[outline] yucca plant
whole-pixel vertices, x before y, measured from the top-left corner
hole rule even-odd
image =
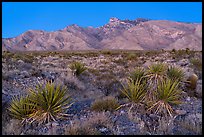
[[[136,67],[133,71],[133,72],[130,73],[130,77],[134,82],[135,83],[137,79],[141,79],[142,82],[146,81],[148,79],[144,76],[146,76],[146,70],[145,72],[144,68],[140,67]]]
[[[36,86],[36,89],[29,89],[30,93],[29,100],[35,104],[36,111],[30,115],[31,122],[36,121],[39,123],[44,123],[52,121],[56,121],[57,118],[61,118],[65,116],[67,116],[66,111],[73,103],[71,103],[71,98],[68,94],[67,96],[67,88],[63,86],[59,85],[54,86],[56,85],[55,84],[51,82],[47,82],[45,86],[44,86],[41,84],[40,84]]]
[[[121,91],[129,100],[131,102],[120,106],[115,110],[117,110],[123,106],[131,105],[130,110],[129,108],[129,112],[131,110],[133,106],[138,105],[140,105],[144,101],[146,93],[148,89],[146,88],[148,88],[147,83],[141,82],[141,79],[136,79],[135,83],[134,80],[130,78],[129,79],[127,83],[127,86],[124,86],[122,83],[123,89],[121,89]]]
[[[155,92],[156,98],[156,100],[148,110],[152,110],[155,109],[155,113],[163,112],[165,114],[170,114],[168,115],[172,116],[173,109],[172,109],[171,105],[179,104],[181,103],[180,99],[181,95],[181,90],[179,88],[179,83],[181,83],[177,80],[174,81],[169,79],[164,79],[166,80],[162,81],[158,84],[157,91]]]
[[[167,69],[167,68],[166,64],[162,63],[154,63],[156,64],[151,64],[153,65],[149,66],[148,74],[147,75],[150,79],[151,80],[155,81],[156,82],[160,81],[158,80],[163,80],[164,76],[165,78],[165,73]]]
[[[152,64],[152,65],[148,67],[147,74],[148,75],[144,76],[148,78],[148,83],[149,87],[151,87],[149,91],[148,90],[147,95],[146,99],[148,100],[152,100],[151,101],[155,100],[155,96],[154,93],[156,89],[159,82],[164,80],[165,77],[166,79],[166,72],[167,68],[166,64],[162,63],[156,63]]]
[[[83,64],[80,62],[74,62],[70,65],[70,69],[73,70],[75,75],[78,76],[82,73],[87,69],[84,64]]]
[[[182,69],[174,66],[170,66],[167,71],[167,76],[169,79],[174,80],[183,81],[184,75],[184,73]]]
[[[31,101],[30,101],[28,96],[24,97],[25,96],[14,96],[12,99],[12,100],[8,109],[10,111],[10,115],[17,119],[22,120],[22,124],[25,121],[27,121],[30,115],[35,112],[36,106],[35,108],[34,103],[33,105]]]

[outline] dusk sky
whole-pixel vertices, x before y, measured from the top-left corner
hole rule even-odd
[[[29,30],[35,30],[54,31],[65,28],[67,26],[72,24],[76,24],[82,27],[86,27],[90,26],[97,27],[101,26],[107,23],[111,17],[116,17],[120,19],[127,19],[134,20],[138,18],[146,18],[156,20],[167,20],[183,22],[202,23],[202,2],[2,2],[2,37],[5,38],[15,37]]]

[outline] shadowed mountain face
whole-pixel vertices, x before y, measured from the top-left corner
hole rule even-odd
[[[107,49],[114,49],[137,50],[151,50],[164,49],[168,50],[175,49],[184,49],[188,48],[194,50],[202,50],[202,24],[191,24],[187,23],[175,22],[163,20],[149,20],[140,18],[135,20],[122,20],[115,18],[110,18],[110,21],[105,25],[101,27],[96,28],[90,27],[85,28],[75,25],[71,25],[61,30],[56,31],[52,32],[48,32],[36,30],[30,30],[14,38],[8,38],[2,39],[2,50],[9,50],[32,51],[36,51],[47,50],[51,51],[58,50],[84,50]]]

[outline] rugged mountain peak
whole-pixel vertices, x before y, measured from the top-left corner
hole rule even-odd
[[[136,21],[139,22],[143,22],[150,21],[150,19],[142,18],[137,18]]]
[[[50,32],[43,31],[37,30],[30,30],[14,38],[10,38],[2,39],[2,44],[3,50],[34,50],[75,50],[82,49],[86,50],[95,49],[132,49],[139,50],[162,49],[183,49],[187,48],[191,49],[202,50],[202,24],[193,24],[181,23],[171,21],[157,20],[151,20],[143,18],[139,18],[132,20],[126,19],[122,20],[112,16],[107,24],[97,28],[89,27],[84,28],[79,26],[75,24],[70,25],[61,30]]]
[[[119,23],[120,21],[121,20],[115,17],[111,17],[109,20],[109,23]]]

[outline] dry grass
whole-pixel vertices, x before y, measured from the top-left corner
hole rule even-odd
[[[119,105],[118,101],[115,97],[111,96],[107,96],[102,99],[98,99],[94,101],[91,107],[92,110],[99,111],[114,111],[117,107],[118,109]]]
[[[111,129],[113,125],[112,124],[108,115],[104,113],[93,113],[93,114],[88,116],[88,117],[83,120],[80,120],[76,119],[70,122],[72,123],[67,127],[66,127],[65,131],[65,135],[99,135],[102,133],[97,129],[100,127],[105,127],[109,129]]]

